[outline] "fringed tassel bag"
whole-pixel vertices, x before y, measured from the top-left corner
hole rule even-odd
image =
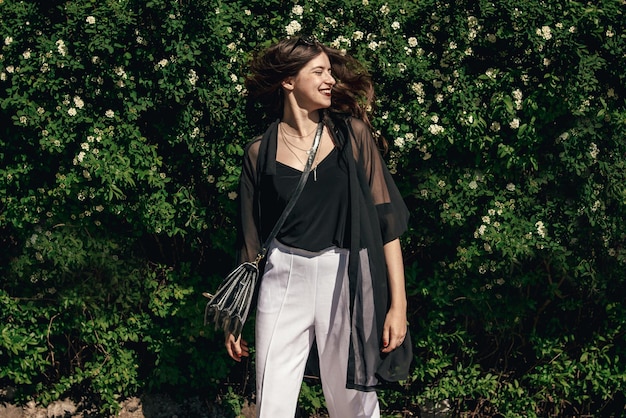
[[[218,288],[214,295],[204,291],[204,296],[210,299],[205,308],[205,325],[209,320],[215,323],[215,329],[223,329],[225,333],[231,333],[236,339],[240,336],[249,312],[253,296],[260,273],[259,264],[266,255],[269,246],[278,233],[295,204],[305,185],[317,152],[323,129],[323,123],[319,122],[312,146],[308,153],[307,161],[298,184],[284,210],[254,261],[242,263],[228,275]]]

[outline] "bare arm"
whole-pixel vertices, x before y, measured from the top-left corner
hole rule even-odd
[[[407,302],[405,285],[404,268],[401,246],[398,238],[384,245],[384,252],[388,275],[389,294],[391,299],[390,307],[386,317],[383,332],[382,341],[383,347],[382,352],[388,353],[400,346],[404,340],[407,330]]]

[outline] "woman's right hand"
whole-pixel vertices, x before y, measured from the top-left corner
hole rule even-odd
[[[242,357],[249,357],[249,352],[248,343],[242,339],[241,335],[236,339],[231,333],[226,334],[225,343],[226,349],[230,357],[239,362],[241,361]]]

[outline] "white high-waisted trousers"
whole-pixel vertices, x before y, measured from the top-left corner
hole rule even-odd
[[[315,253],[286,246],[274,240],[268,256],[264,274],[260,286],[257,305],[256,330],[257,418],[294,418],[300,389],[308,356],[314,341],[317,342],[322,386],[330,418],[378,418],[380,414],[376,391],[366,392],[346,388],[346,381],[350,333],[349,292],[347,270],[349,250],[334,248]]]

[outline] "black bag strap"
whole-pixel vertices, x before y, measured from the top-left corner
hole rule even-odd
[[[322,134],[324,125],[321,120],[318,124],[312,146],[308,153],[307,161],[299,181],[285,208],[262,247],[254,262],[257,265],[266,255],[269,247],[274,239],[277,235],[294,206],[306,183],[311,170],[312,164],[315,159]]]

